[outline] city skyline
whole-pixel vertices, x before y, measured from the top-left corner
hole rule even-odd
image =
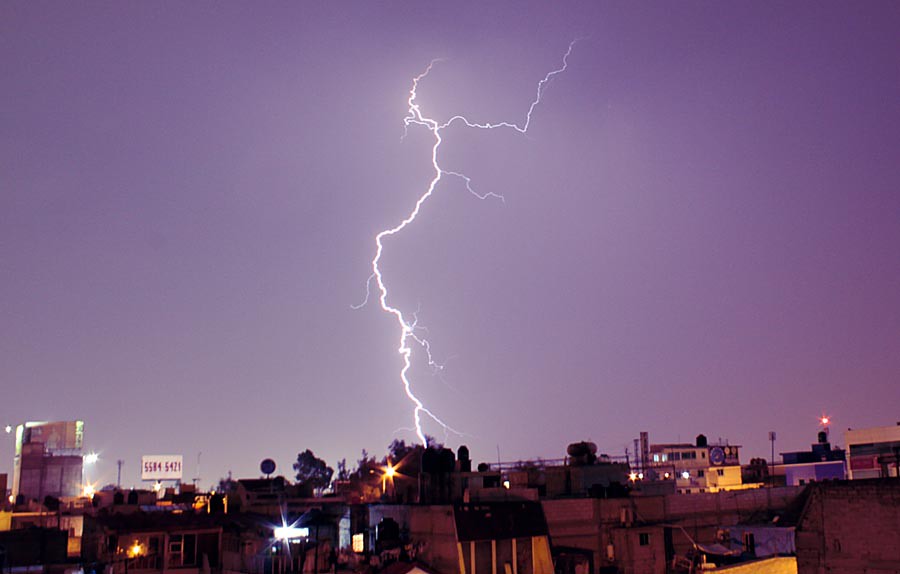
[[[353,309],[365,297],[376,233],[401,221],[432,179],[429,133],[403,129],[411,82],[433,59],[442,59],[418,87],[422,105],[443,122],[459,112],[480,122],[520,122],[540,82],[578,37],[567,71],[548,84],[528,134],[446,128],[441,166],[467,174],[478,193],[503,195],[504,201],[477,201],[458,179],[442,182],[416,225],[391,238],[383,263],[396,301],[426,328],[440,372],[417,359],[412,371],[416,393],[462,437],[428,425],[424,431],[451,447],[468,444],[476,461],[561,458],[568,443],[592,439],[602,451],[620,455],[643,430],[656,442],[691,442],[698,433],[744,445],[742,460],[769,456],[768,430],[778,432],[777,451],[802,450],[814,441],[820,414],[833,417],[832,442],[840,445],[844,428],[895,424],[900,403],[900,266],[896,265],[900,209],[900,80],[895,60],[900,7],[875,1],[860,8],[809,3],[714,6],[702,4],[625,6],[510,4],[403,7],[282,5],[50,5],[11,3],[3,6],[4,132],[0,145],[1,375],[5,383],[0,423],[84,419],[86,450],[101,453],[96,473],[115,478],[116,459],[136,470],[142,454],[182,454],[189,481],[199,452],[202,485],[226,476],[256,476],[261,459],[274,458],[287,477],[296,454],[308,448],[333,466],[343,457],[353,464],[362,448],[380,458],[393,438],[413,441],[411,409],[399,383],[396,326],[374,305]],[[12,438],[0,455],[0,472],[12,472]]]

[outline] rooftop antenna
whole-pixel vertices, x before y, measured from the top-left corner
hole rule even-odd
[[[196,488],[199,484],[201,474],[200,473],[200,467],[201,469],[200,463],[202,452],[203,451],[199,451],[197,455],[197,464],[196,468],[197,470],[195,478],[193,478],[192,482]]]
[[[118,460],[117,461],[117,489],[121,489],[122,468],[124,464],[124,460],[120,459]]]

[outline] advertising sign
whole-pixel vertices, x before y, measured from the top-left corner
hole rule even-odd
[[[183,459],[183,455],[142,455],[141,472],[141,476],[142,480],[182,480]]]

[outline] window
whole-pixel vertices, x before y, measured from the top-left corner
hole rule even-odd
[[[352,548],[353,552],[358,553],[362,553],[365,551],[364,534],[359,533],[357,534],[353,534],[352,539]]]
[[[706,453],[707,452],[703,451],[701,453],[701,458],[705,459],[706,457]]]
[[[169,536],[169,556],[168,563],[170,567],[192,566],[196,564],[196,534],[174,534]]]
[[[642,546],[648,546],[650,543],[650,533],[640,533],[639,536],[639,545]]]
[[[665,453],[664,452],[661,456],[661,460],[664,462],[667,461],[667,454]]]
[[[673,461],[677,461],[681,459],[681,456],[679,452],[673,452],[671,455],[671,457]]]
[[[653,454],[653,461],[656,462],[660,462],[660,458],[659,454]]]
[[[701,478],[705,476],[705,471],[703,470],[698,470],[697,472],[697,476]]]
[[[724,469],[717,469],[717,475],[721,477],[722,476],[724,476]]]

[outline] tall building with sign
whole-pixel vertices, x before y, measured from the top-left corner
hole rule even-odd
[[[20,501],[36,500],[41,501],[48,496],[59,498],[78,496],[81,492],[83,463],[82,454],[84,421],[63,421],[61,422],[27,422],[16,427],[16,439],[12,493]]]

